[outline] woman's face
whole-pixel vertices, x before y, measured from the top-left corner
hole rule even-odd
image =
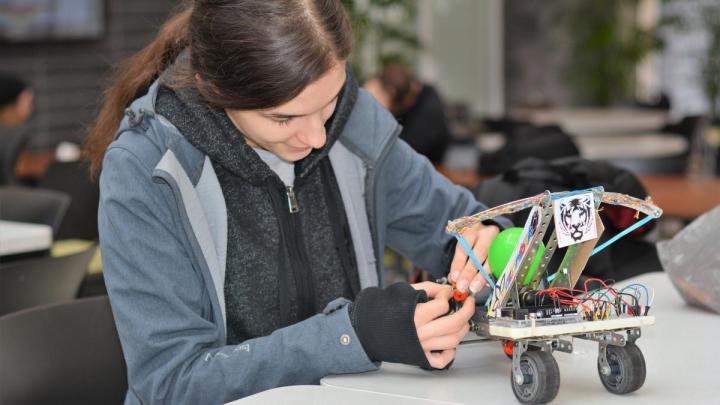
[[[320,149],[326,142],[325,124],[334,112],[339,94],[344,84],[346,76],[344,62],[339,62],[319,79],[309,85],[296,97],[282,105],[264,110],[226,110],[227,114],[238,128],[245,136],[247,142],[250,146],[268,150],[284,160],[290,162],[295,162],[304,158],[314,149]]]
[[[32,89],[24,89],[18,96],[15,102],[10,105],[0,109],[0,125],[11,127],[18,127],[24,124],[31,114],[33,109],[33,103],[34,95]]]

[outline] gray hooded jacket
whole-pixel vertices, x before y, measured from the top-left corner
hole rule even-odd
[[[224,286],[227,245],[227,213],[222,191],[210,159],[190,144],[169,121],[156,113],[154,107],[158,86],[155,82],[146,94],[132,104],[115,140],[107,150],[100,181],[101,195],[99,225],[104,273],[128,369],[129,390],[125,403],[222,403],[274,387],[297,384],[316,384],[324,375],[363,372],[378,368],[367,358],[348,317],[348,301],[341,298],[330,303],[322,313],[259,338],[232,345],[226,344]],[[338,142],[334,144],[329,154],[348,218],[361,288],[378,285],[382,282],[382,254],[387,244],[423,268],[440,271],[450,237],[443,232],[446,221],[484,209],[468,191],[452,184],[436,172],[430,163],[397,138],[400,128],[392,116],[362,89]],[[498,219],[499,225],[508,226],[506,220]]]

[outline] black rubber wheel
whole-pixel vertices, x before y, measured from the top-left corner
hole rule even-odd
[[[598,372],[603,385],[609,392],[620,395],[632,392],[640,388],[644,383],[646,375],[646,366],[644,358],[641,351],[635,343],[627,342],[625,346],[618,346],[608,345],[606,352],[607,361],[610,368],[610,373],[606,375],[602,373],[602,367],[598,359]]]
[[[543,351],[527,351],[520,357],[520,368],[523,374],[523,384],[517,384],[514,374],[511,374],[511,383],[514,394],[520,403],[525,404],[542,404],[550,402],[555,398],[559,390],[560,377],[558,365],[551,353]]]

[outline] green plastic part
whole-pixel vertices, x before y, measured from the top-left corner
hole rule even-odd
[[[523,229],[518,227],[511,227],[500,232],[490,245],[488,261],[491,271],[495,278],[499,279],[503,272],[521,236]],[[545,245],[541,242],[537,253],[532,263],[529,271],[522,285],[527,285],[532,278],[540,262],[545,250]]]

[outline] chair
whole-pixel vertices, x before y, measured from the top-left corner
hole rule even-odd
[[[674,123],[670,123],[661,128],[660,132],[664,133],[679,134],[686,138],[691,146],[693,141],[700,135],[699,133],[705,124],[705,118],[702,116],[685,116],[679,121]]]
[[[86,166],[80,162],[52,162],[48,168],[43,178],[39,181],[38,186],[44,189],[54,190],[66,193],[71,197],[71,203],[56,235],[56,239],[77,239],[98,240],[97,215],[99,200],[99,192],[98,185],[90,180]]]
[[[37,189],[18,187],[2,187],[0,190],[0,220],[45,224],[49,226],[53,229],[53,236],[57,234],[61,223],[70,203],[71,199],[67,194],[51,190]]]
[[[98,273],[94,273],[86,275],[83,280],[80,286],[77,297],[80,298],[84,298],[98,296],[107,295],[107,288],[105,283],[104,276],[102,272]]]
[[[21,130],[13,130],[6,133],[3,132],[0,137],[0,185],[8,185],[15,184],[17,181],[15,174],[15,168],[19,155],[29,140],[28,132]]]
[[[0,317],[0,403],[18,405],[35,404],[122,404],[127,388],[127,371],[108,298],[104,296],[39,307]]]
[[[30,307],[74,299],[78,293],[82,281],[87,271],[88,264],[95,251],[95,244],[86,250],[79,253],[61,257],[49,257],[37,259],[27,259],[4,264],[0,263],[0,316]]]

